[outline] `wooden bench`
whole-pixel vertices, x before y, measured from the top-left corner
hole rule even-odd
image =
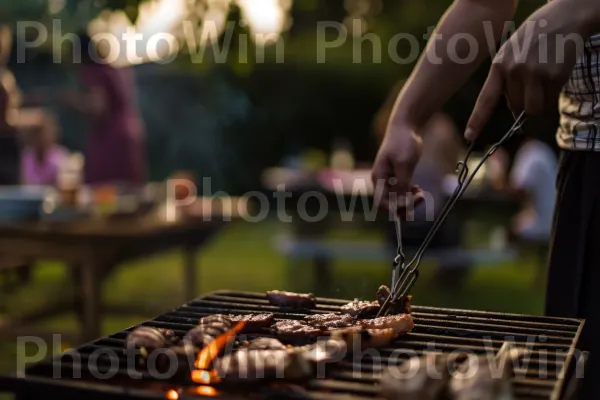
[[[311,262],[315,270],[315,287],[325,291],[331,289],[332,278],[331,273],[331,260],[392,261],[396,251],[384,243],[360,241],[333,241],[301,239],[286,235],[275,236],[275,247],[280,253],[285,255],[291,261],[297,261],[302,260]],[[511,248],[499,250],[486,248],[475,248],[471,249],[459,248],[438,248],[429,248],[424,255],[422,262],[438,262],[443,261],[443,265],[447,267],[458,267],[477,264],[478,265],[493,266],[517,259],[518,253],[515,248]],[[416,248],[409,248],[405,250],[407,257],[415,253]],[[290,266],[297,264],[292,262]]]

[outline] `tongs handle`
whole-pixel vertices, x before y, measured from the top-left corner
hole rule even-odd
[[[487,151],[474,169],[473,173],[469,173],[468,162],[474,148],[474,142],[471,143],[464,159],[457,164],[458,180],[458,184],[449,200],[446,203],[414,256],[408,264],[403,262],[399,267],[400,271],[400,275],[392,286],[390,294],[381,308],[377,316],[387,315],[392,304],[407,296],[414,285],[418,277],[418,268],[424,253],[435,235],[455,204],[460,199],[479,170],[491,155],[507,141],[520,132],[523,125],[526,119],[526,115],[523,111],[517,118],[507,133]],[[401,242],[401,236],[397,237]],[[401,243],[399,243],[399,249],[401,249]]]

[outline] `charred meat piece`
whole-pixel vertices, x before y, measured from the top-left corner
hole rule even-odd
[[[326,363],[340,361],[347,355],[347,346],[345,341],[340,337],[331,337],[324,340],[320,340],[313,344],[297,348],[301,351],[304,358],[314,363]]]
[[[232,354],[216,360],[214,365],[219,377],[225,381],[234,381],[251,382],[264,379],[284,379],[288,380],[304,378],[312,375],[312,367],[309,361],[303,358],[300,352],[296,351],[280,350],[256,350],[242,349]]]
[[[399,303],[394,303],[391,305],[390,312],[393,314],[410,314],[411,310],[410,302],[413,296],[407,296]],[[377,291],[376,296],[378,304],[382,306],[390,295],[390,288],[382,284]]]
[[[291,320],[282,320],[275,323],[272,328],[275,334],[281,339],[285,341],[293,341],[310,339],[318,336],[324,334],[323,330],[310,325],[303,321]]]
[[[167,347],[173,345],[178,339],[174,332],[168,329],[141,326],[133,330],[126,338],[126,345],[144,349],[155,349]]]
[[[373,319],[364,319],[357,322],[362,326],[367,329],[386,329],[391,328],[396,335],[403,334],[411,331],[414,327],[414,321],[411,315],[407,314],[401,314],[397,315],[389,315],[385,317],[381,317]]]
[[[201,349],[205,347],[217,337],[232,329],[233,325],[232,321],[221,315],[214,315],[208,317],[202,318],[199,325],[188,332],[184,338],[184,342],[189,343],[198,348]]]
[[[316,305],[316,299],[314,295],[309,293],[307,294],[303,294],[297,293],[274,290],[267,292],[267,297],[271,305],[282,307],[284,308],[305,309],[313,309]]]
[[[251,350],[285,350],[286,346],[282,344],[279,340],[272,338],[258,338],[245,343],[244,343],[241,348]]]
[[[448,383],[450,378],[450,374],[446,357],[440,353],[429,353],[421,357],[413,357],[398,366],[391,366],[385,369],[380,380],[380,392],[383,398],[390,400],[444,400],[449,398],[448,389]]]
[[[355,319],[349,315],[345,314],[316,314],[314,315],[306,316],[303,321],[312,326],[323,330],[334,329],[342,328],[351,326],[355,323]]]
[[[387,345],[396,338],[396,334],[392,328],[380,329],[367,329],[361,326],[351,327],[333,331],[331,335],[332,339],[340,339],[344,341],[349,352],[359,351],[366,348],[373,348],[382,347]]]
[[[199,320],[199,325],[221,325],[226,326],[230,328],[234,325],[233,321],[227,316],[219,314],[214,314],[216,315],[211,315],[204,317]]]
[[[379,302],[373,301],[360,301],[356,298],[355,300],[341,307],[341,312],[349,315],[356,318],[362,318],[371,317],[375,316],[378,312],[380,308]]]
[[[235,315],[231,315],[227,316],[234,324],[244,320],[245,323],[243,332],[247,333],[251,333],[260,332],[262,329],[267,328],[272,324],[274,316],[268,312],[264,314],[255,314]]]
[[[483,400],[510,400],[514,399],[513,389],[510,380],[513,374],[513,363],[509,360],[514,354],[512,346],[504,345],[494,361],[485,356],[469,356],[466,361],[459,365],[455,373],[450,381],[450,390],[453,399],[460,400],[470,400],[474,399]],[[497,362],[497,365],[491,365],[490,362]],[[496,376],[499,367],[500,374]]]
[[[174,371],[177,377],[184,377],[188,376],[191,370],[194,369],[194,363],[198,353],[198,349],[186,342],[185,344],[168,348],[166,351],[159,353],[156,359],[156,367],[158,372],[162,374]]]

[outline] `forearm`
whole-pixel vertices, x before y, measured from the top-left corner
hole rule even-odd
[[[456,0],[440,21],[427,47],[397,101],[392,116],[391,124],[409,124],[417,130],[465,83],[483,61],[490,56],[490,49],[501,39],[505,23],[513,18],[517,0]],[[474,38],[470,40],[463,39],[457,41],[458,35]],[[473,39],[478,45],[473,46]]]
[[[569,2],[568,6],[576,12],[581,23],[581,33],[584,37],[584,39],[592,35],[600,32],[600,1],[596,0],[556,0],[563,2]]]

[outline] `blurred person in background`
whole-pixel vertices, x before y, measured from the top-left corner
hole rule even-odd
[[[522,202],[522,208],[515,218],[511,227],[512,235],[520,240],[538,242],[546,242],[550,239],[551,235],[556,193],[555,182],[558,171],[558,161],[552,148],[547,144],[535,138],[528,138],[519,149],[516,154],[508,183],[510,191],[516,194]]]
[[[144,129],[137,105],[133,72],[130,68],[116,68],[105,61],[105,52],[98,48],[90,36],[83,33],[79,35],[81,48],[81,64],[77,66],[79,78],[84,90],[77,92],[62,92],[59,97],[63,103],[83,113],[88,119],[90,126],[90,135],[85,148],[85,179],[87,184],[130,184],[137,185],[145,183]]]
[[[459,132],[453,120],[442,111],[434,114],[424,126],[422,130],[423,152],[414,172],[415,180],[423,192],[427,193],[425,200],[414,208],[414,219],[403,222],[403,244],[413,248],[419,247],[432,226],[440,211],[444,205],[448,196],[445,192],[444,183],[448,175],[455,175],[458,161],[463,149]],[[446,282],[450,286],[460,283],[469,274],[469,265],[463,260],[446,264],[438,265],[436,273],[439,282]],[[404,84],[400,81],[391,92],[386,101],[375,117],[374,126],[375,134],[379,142],[384,138],[390,115],[394,107],[394,103]],[[456,248],[461,245],[460,227],[448,220],[431,241],[431,247]],[[388,235],[390,244],[395,248],[397,244],[395,229],[390,228]]]
[[[56,185],[58,176],[61,165],[66,159],[68,155],[68,151],[63,147],[57,144],[59,132],[59,127],[55,118],[49,113],[40,109],[27,111],[22,114],[31,114],[31,121],[27,127],[26,144],[22,154],[21,163],[21,183],[28,185]]]
[[[19,181],[20,152],[21,152],[17,129],[15,127],[15,121],[21,102],[21,94],[18,88],[14,77],[10,71],[6,67],[10,53],[12,42],[12,35],[10,29],[5,26],[0,26],[0,185],[17,185]]]

